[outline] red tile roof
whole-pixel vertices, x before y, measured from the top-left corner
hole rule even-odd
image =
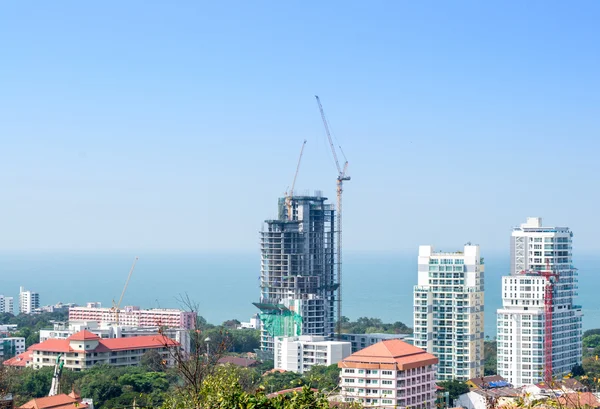
[[[67,338],[67,339],[75,341],[83,341],[96,340],[100,340],[99,336],[87,330],[83,330],[81,331],[76,333]]]
[[[577,393],[567,393],[561,396],[557,399],[560,406],[570,408],[581,408],[585,407],[592,408],[596,408],[600,407],[600,403],[598,399],[593,393],[589,392],[579,392]]]
[[[354,367],[361,364],[388,364],[395,365],[400,370],[415,368],[421,366],[436,364],[438,360],[435,356],[427,352],[422,349],[397,339],[391,339],[382,341],[361,350],[353,354],[342,360],[339,364],[340,367],[350,366]]]
[[[30,401],[19,407],[19,409],[72,409],[76,408],[80,409],[84,409],[88,408],[88,405],[84,403],[81,403],[65,394],[61,394],[50,397],[45,397],[34,399]]]
[[[19,367],[25,367],[27,362],[31,362],[33,358],[33,352],[30,350],[28,350],[24,352],[4,361],[3,364],[4,366]]]
[[[99,339],[97,348],[85,350],[71,347],[71,343],[72,339],[49,339],[41,343],[33,345],[30,349],[33,351],[58,352],[62,353],[75,352],[93,353],[94,352],[107,352],[125,350],[145,349],[160,348],[166,346],[175,346],[179,344],[176,341],[159,335],[149,335],[145,336],[120,338]]]

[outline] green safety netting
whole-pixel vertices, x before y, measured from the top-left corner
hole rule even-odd
[[[279,312],[263,312],[259,314],[261,320],[263,324],[263,328],[267,331],[269,335],[273,337],[284,336],[299,336],[301,332],[302,317],[298,314],[289,310],[284,310]]]

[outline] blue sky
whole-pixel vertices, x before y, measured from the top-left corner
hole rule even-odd
[[[0,4],[0,180],[2,185],[0,250],[9,251],[51,250],[88,251],[141,250],[188,251],[257,251],[261,221],[276,214],[276,200],[291,183],[302,139],[308,140],[296,188],[321,190],[334,199],[336,175],[314,96],[320,95],[335,135],[348,157],[352,179],[345,188],[344,241],[347,251],[415,252],[420,243],[451,251],[469,241],[481,244],[483,253],[507,252],[510,229],[530,216],[542,216],[548,224],[569,225],[575,232],[576,252],[597,251],[598,147],[600,93],[599,4],[593,1],[435,2],[382,1],[188,2],[129,1],[79,2],[16,2]]]

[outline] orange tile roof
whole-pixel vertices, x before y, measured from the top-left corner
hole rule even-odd
[[[65,394],[60,394],[55,396],[38,398],[31,400],[18,408],[21,409],[72,409],[76,408],[80,409],[84,409],[88,408],[88,405],[84,403],[81,403]]]
[[[389,364],[396,365],[400,371],[426,365],[436,364],[439,360],[433,355],[428,353],[422,349],[397,339],[391,339],[382,341],[361,350],[342,360],[339,366],[343,367],[344,363],[367,364]]]
[[[70,339],[49,339],[41,343],[33,345],[30,349],[33,351],[58,352],[64,353],[73,352],[82,352],[86,353],[99,352],[107,352],[123,350],[130,350],[150,348],[160,348],[166,345],[171,346],[179,345],[176,341],[159,335],[149,335],[145,336],[120,338],[99,339],[98,346],[94,349],[85,350],[79,349],[75,349],[71,347]]]
[[[577,393],[567,393],[557,398],[559,405],[569,408],[584,408],[582,407],[596,408],[600,407],[600,403],[598,399],[593,393],[589,392],[581,392]]]
[[[83,330],[74,334],[67,338],[67,339],[75,341],[101,340],[99,336],[87,330]]]
[[[31,362],[33,358],[33,352],[30,350],[28,350],[24,352],[4,361],[3,364],[4,366],[19,367],[25,367],[27,362]]]

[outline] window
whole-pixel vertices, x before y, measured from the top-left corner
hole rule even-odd
[[[382,373],[382,375],[391,375],[393,374],[392,371],[383,370]]]
[[[382,380],[382,384],[387,385],[392,385],[393,383],[393,381],[389,380]]]
[[[355,373],[355,370],[354,369],[345,369],[345,373],[353,373],[351,374]]]

